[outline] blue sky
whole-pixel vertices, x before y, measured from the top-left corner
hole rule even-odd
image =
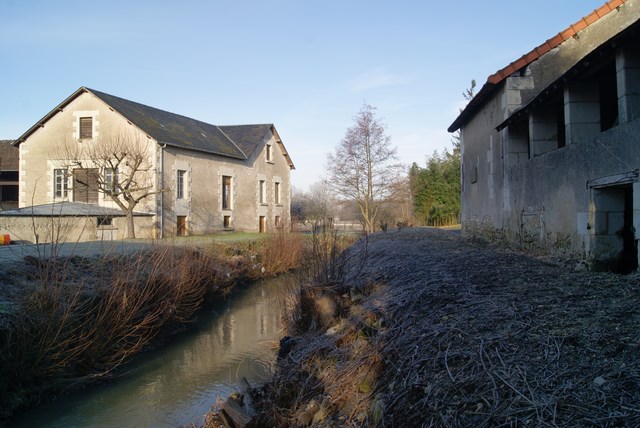
[[[102,1],[0,0],[0,139],[17,138],[81,85],[217,125],[274,123],[295,164],[292,185],[304,189],[323,178],[326,154],[333,151],[365,101],[376,107],[402,162],[423,164],[433,152],[452,147],[447,129],[464,103],[462,93],[475,78],[480,88],[488,76],[603,4],[605,0],[538,0],[531,2],[459,0],[455,2],[358,0],[166,1]]]

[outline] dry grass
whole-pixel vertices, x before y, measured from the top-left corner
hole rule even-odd
[[[365,290],[354,290],[344,285],[335,284],[331,286],[306,286],[301,290],[298,311],[299,316],[290,330],[295,334],[292,348],[279,359],[278,371],[271,382],[258,392],[259,407],[270,410],[261,412],[258,424],[282,426],[306,426],[313,423],[323,426],[329,416],[338,426],[359,426],[371,424],[382,416],[371,412],[377,405],[373,393],[384,368],[384,361],[379,333],[385,330],[384,316],[379,309],[359,305],[364,293],[374,300],[377,287],[369,287]]]
[[[300,267],[304,254],[304,240],[303,235],[283,232],[279,232],[269,236],[261,241],[257,251],[260,262],[265,272],[272,275],[289,271]]]
[[[455,233],[423,228],[370,236],[370,242],[361,241],[346,253],[349,262],[342,281],[302,288],[289,337],[281,343],[281,356],[274,380],[255,393],[259,407],[259,424],[275,426],[430,426],[439,427],[542,426],[585,427],[640,426],[640,397],[638,288],[640,284],[639,274],[626,276],[579,272],[560,264],[490,247],[485,243],[464,240]]]
[[[137,254],[87,259],[76,257],[42,259],[28,258],[22,277],[13,278],[22,291],[13,295],[12,310],[0,312],[0,393],[0,419],[10,416],[14,411],[37,403],[45,390],[51,395],[93,379],[109,377],[133,355],[148,347],[156,336],[179,331],[193,319],[197,310],[230,290],[238,283],[291,270],[303,257],[302,237],[282,234],[271,237],[261,242],[247,242],[228,244],[215,243],[203,249],[183,247],[159,246]]]

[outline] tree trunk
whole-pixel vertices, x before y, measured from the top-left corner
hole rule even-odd
[[[127,239],[135,239],[135,229],[133,211],[128,211],[124,214],[126,214],[127,236]]]

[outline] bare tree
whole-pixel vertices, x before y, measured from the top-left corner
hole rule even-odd
[[[325,181],[321,181],[315,183],[310,186],[309,191],[306,195],[306,201],[304,209],[305,217],[311,224],[314,230],[320,226],[324,227],[331,225],[333,214],[332,214],[335,203],[331,190]]]
[[[333,153],[328,155],[328,161],[327,170],[330,176],[330,184],[339,196],[354,201],[359,208],[365,233],[374,232],[377,215],[382,202],[392,193],[393,185],[398,176],[399,165],[397,163],[396,148],[391,146],[390,137],[385,134],[385,125],[375,117],[374,107],[364,104],[360,111],[354,118],[356,124],[347,130],[344,138]]]
[[[95,142],[87,143],[66,142],[61,150],[55,155],[64,166],[73,170],[74,185],[86,192],[99,192],[110,198],[124,213],[127,226],[127,238],[135,238],[134,210],[139,203],[148,197],[165,191],[156,187],[152,175],[152,159],[147,143],[136,136],[124,134],[117,134],[112,136],[98,138]]]

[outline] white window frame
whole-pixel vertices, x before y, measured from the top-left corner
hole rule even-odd
[[[55,168],[53,171],[53,182],[54,190],[53,194],[55,199],[67,199],[69,191],[69,176],[67,168]]]
[[[118,170],[113,168],[105,168],[103,173],[105,189],[105,194],[111,194],[113,188],[113,193],[117,196],[120,192],[117,186],[118,174]]]

